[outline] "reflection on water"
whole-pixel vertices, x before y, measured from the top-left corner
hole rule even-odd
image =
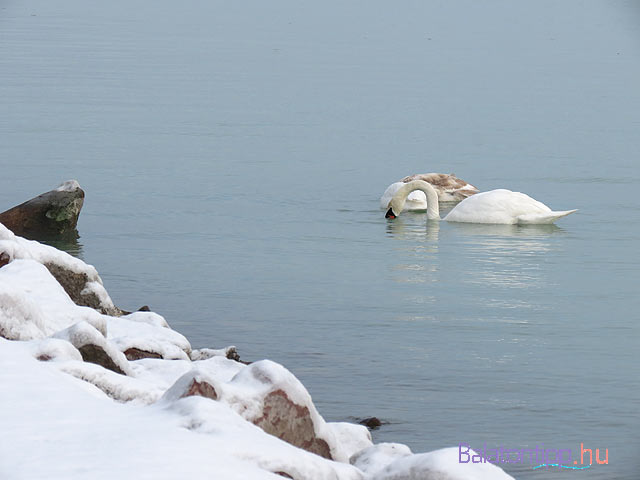
[[[399,239],[425,241],[432,242],[437,251],[437,245],[440,228],[440,221],[427,221],[426,213],[419,213],[409,212],[409,213],[395,219],[387,221],[387,228],[386,230],[388,235]]]
[[[466,245],[465,255],[472,265],[468,275],[463,279],[463,283],[485,285],[493,287],[512,288],[525,288],[540,287],[548,281],[540,264],[544,262],[544,258],[553,248],[550,236],[554,234],[563,233],[562,229],[554,225],[495,225],[473,224],[454,224],[455,233],[465,235],[464,241]]]
[[[393,280],[400,283],[408,283],[419,284],[439,282],[438,245],[440,226],[438,221],[426,221],[426,213],[413,213],[407,217],[406,223],[402,217],[387,221],[387,234],[398,240],[404,240],[397,250],[406,252],[406,261],[391,268],[394,273]],[[435,297],[418,294],[411,301],[415,303],[431,303],[435,301]]]
[[[65,234],[48,237],[39,237],[33,239],[40,242],[54,247],[60,250],[64,251],[73,256],[84,260],[83,244],[79,241],[80,237],[78,232],[74,229],[73,231]]]
[[[555,245],[553,237],[567,233],[555,225],[497,225],[427,221],[425,214],[414,213],[387,222],[387,235],[402,242],[396,250],[404,253],[398,258],[403,260],[391,267],[394,281],[409,284],[424,284],[444,281],[455,285],[482,288],[517,289],[541,288],[549,283],[544,270],[541,266]],[[526,301],[492,297],[483,299],[484,305],[503,309],[535,308],[534,304]],[[408,299],[413,304],[434,302],[433,296],[425,297],[421,292],[412,294]],[[451,249],[456,249],[457,264],[454,271],[445,265]]]
[[[469,223],[447,222],[447,224],[456,229],[457,233],[461,233],[467,235],[486,235],[508,237],[543,237],[554,234],[565,233],[563,229],[554,224],[509,225],[491,224]]]

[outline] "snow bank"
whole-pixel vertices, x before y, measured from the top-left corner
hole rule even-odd
[[[459,463],[459,447],[451,447],[427,453],[405,456],[394,461],[373,476],[373,480],[425,480],[432,479],[461,480],[515,480],[494,464],[488,463]],[[470,455],[478,455],[473,450]]]
[[[18,238],[0,225],[0,252],[9,256],[9,263],[0,267],[0,338],[0,382],[3,392],[0,396],[0,477],[33,480],[44,478],[64,480],[130,478],[166,479],[201,477],[233,479],[292,478],[298,480],[373,480],[446,478],[450,480],[511,479],[501,469],[489,464],[457,464],[457,449],[446,449],[426,454],[412,454],[408,447],[398,444],[373,445],[369,431],[361,425],[324,422],[306,389],[288,369],[267,359],[248,365],[239,362],[235,347],[193,350],[187,338],[171,329],[164,318],[152,312],[137,312],[119,317],[107,314],[110,305],[115,314],[121,313],[112,303],[94,268],[55,249]],[[102,302],[96,309],[81,305],[69,291],[78,286],[97,290]],[[78,275],[75,286],[62,288],[58,269]]]
[[[188,359],[191,351],[191,345],[185,337],[177,332],[165,326],[158,326],[159,319],[166,323],[158,314],[153,317],[139,315],[147,312],[137,312],[136,314],[115,318],[109,318],[107,338],[117,346],[122,352],[126,352],[130,349],[134,348],[144,352],[154,353],[165,359]],[[153,319],[158,323],[140,321],[141,318]]]
[[[46,337],[79,321],[85,321],[103,333],[106,333],[106,323],[103,315],[90,308],[77,306],[46,268],[39,262],[29,259],[15,260],[0,269],[0,335],[6,338],[17,340],[26,340]]]
[[[356,466],[371,477],[375,475],[397,459],[412,456],[412,453],[408,446],[402,444],[392,443],[383,443],[371,446],[353,455],[350,459],[350,463]]]
[[[0,223],[0,256],[6,258],[8,262],[18,259],[31,259],[46,266],[77,304],[89,306],[109,315],[117,315],[121,312],[113,303],[103,285],[102,281],[94,267],[66,253],[49,246],[17,236]]]

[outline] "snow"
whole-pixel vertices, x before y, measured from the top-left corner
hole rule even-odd
[[[69,192],[74,191],[81,188],[80,185],[77,180],[68,180],[64,182],[61,185],[55,189],[55,191]]]
[[[368,429],[362,425],[343,422],[331,422],[326,424],[332,431],[336,438],[337,442],[342,448],[344,457],[349,459],[355,454],[373,445],[371,435]]]
[[[402,444],[392,443],[382,443],[371,446],[358,452],[351,457],[350,462],[357,467],[370,476],[373,476],[397,459],[413,455],[408,446]]]
[[[72,301],[62,287],[42,264],[30,259],[18,259],[0,269],[0,331],[7,338],[21,340],[46,337],[59,330],[69,327],[74,322],[85,321],[104,333],[106,329],[104,316],[91,308],[78,306]]]
[[[3,433],[0,437],[0,478],[28,480],[69,480],[74,479],[111,480],[115,478],[158,479],[194,478],[257,479],[283,479],[236,455],[234,451],[238,436],[232,432],[229,425],[224,425],[217,435],[197,435],[181,426],[177,415],[155,408],[119,404],[105,398],[97,398],[79,387],[76,381],[46,363],[40,363],[32,359],[22,344],[0,339],[0,362],[3,366],[2,373],[3,393],[0,397],[0,419]]]
[[[236,346],[228,346],[227,348],[221,349],[204,348],[195,350],[192,351],[190,356],[192,360],[205,360],[214,357],[218,356],[222,356],[228,358],[229,354],[237,354]]]
[[[32,356],[43,361],[82,361],[82,357],[79,351],[69,342],[58,338],[48,338],[40,340],[35,340],[30,342]]]
[[[418,480],[444,478],[448,480],[515,480],[498,467],[490,463],[459,463],[459,447],[450,447],[426,453],[401,457],[390,464],[374,476],[374,480]],[[470,455],[478,455],[474,451],[470,450]]]
[[[55,334],[54,337],[65,340],[78,349],[88,345],[93,345],[102,349],[118,368],[127,375],[133,375],[125,355],[120,351],[110,342],[105,339],[104,334],[85,321],[81,321]]]
[[[0,252],[5,252],[8,256],[10,261],[16,259],[30,259],[35,261],[44,265],[49,263],[58,265],[77,274],[84,274],[87,278],[87,282],[84,293],[92,292],[100,299],[101,305],[106,311],[115,310],[115,306],[104,287],[96,269],[92,266],[87,264],[81,260],[72,256],[53,247],[41,244],[35,241],[25,239],[16,235],[0,223]]]
[[[132,321],[131,315],[120,317],[108,317],[108,329],[107,338],[123,351],[133,347],[150,352],[159,353],[164,359],[188,359],[191,348],[189,341],[181,334],[169,328],[139,321]]]
[[[320,480],[378,480],[428,478],[427,474],[466,480],[511,479],[501,469],[489,464],[458,464],[450,448],[425,454],[414,454],[402,444],[373,444],[368,430],[360,425],[326,422],[314,406],[311,396],[299,380],[283,366],[265,359],[248,365],[226,358],[236,347],[192,349],[188,339],[170,328],[164,317],[152,312],[137,312],[119,317],[105,315],[88,307],[76,305],[43,263],[53,263],[88,275],[99,287],[103,284],[94,268],[52,248],[16,237],[0,224],[0,251],[8,251],[12,262],[0,268],[0,426],[0,478],[27,480],[54,479],[64,480],[129,478],[162,480],[187,477],[237,479],[282,479],[278,471],[297,479]],[[252,422],[264,417],[265,398],[277,391],[283,391],[298,413],[308,411],[314,435],[328,444],[333,461],[312,453],[266,433]],[[104,351],[120,373],[83,360],[81,352],[88,344]],[[184,395],[193,381],[209,383],[215,391],[215,399]],[[128,361],[123,352],[131,347],[156,353],[163,357]],[[113,305],[105,290],[103,298]]]

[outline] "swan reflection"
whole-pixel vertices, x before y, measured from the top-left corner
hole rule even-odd
[[[565,235],[566,231],[554,224],[536,225],[501,225],[462,223],[443,223],[436,221],[427,221],[425,213],[410,213],[387,222],[386,231],[388,236],[399,242],[394,246],[396,263],[391,267],[393,281],[408,284],[433,284],[448,285],[449,289],[464,285],[475,289],[486,306],[503,309],[518,308],[534,308],[535,306],[523,298],[511,300],[500,295],[499,290],[540,288],[548,282],[545,256],[560,245],[554,237]],[[416,304],[432,303],[436,301],[433,290],[428,293],[411,291],[407,299]]]
[[[436,249],[440,230],[440,222],[427,222],[425,213],[412,212],[406,214],[402,217],[399,217],[392,221],[388,221],[386,229],[388,235],[397,238],[397,239],[433,243]]]

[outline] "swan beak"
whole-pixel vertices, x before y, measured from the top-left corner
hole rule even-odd
[[[385,215],[385,218],[390,219],[395,219],[396,217],[396,216],[393,211],[392,208],[389,208]]]

